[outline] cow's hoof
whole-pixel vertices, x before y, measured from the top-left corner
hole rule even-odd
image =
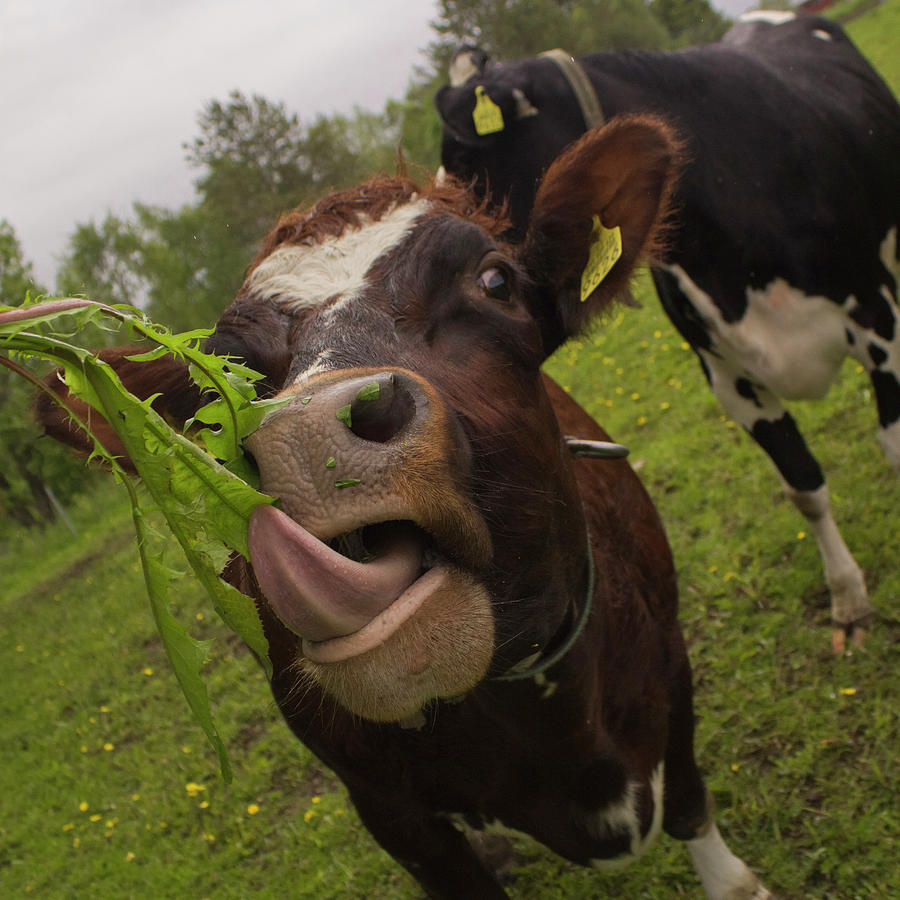
[[[872,612],[855,621],[846,624],[840,623],[834,623],[832,633],[832,648],[836,655],[844,653],[847,648],[848,640],[855,648],[862,648],[877,615]]]

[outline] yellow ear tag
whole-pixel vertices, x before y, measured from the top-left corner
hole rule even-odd
[[[602,225],[599,216],[594,215],[593,220],[592,240],[588,261],[583,271],[581,281],[581,302],[585,302],[608,274],[622,254],[622,246],[621,233],[619,225],[609,230]]]
[[[476,100],[473,117],[476,133],[482,136],[502,131],[504,127],[502,112],[499,106],[493,102],[486,92],[483,86],[479,85],[475,88]]]

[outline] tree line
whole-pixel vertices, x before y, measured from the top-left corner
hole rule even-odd
[[[174,210],[135,202],[129,216],[107,215],[102,221],[78,224],[70,237],[57,274],[54,294],[80,294],[103,302],[139,305],[154,319],[177,331],[210,325],[235,294],[260,241],[282,212],[311,203],[327,191],[349,186],[376,172],[394,173],[400,164],[413,171],[432,172],[438,166],[441,126],[432,99],[445,77],[451,53],[462,43],[475,43],[500,60],[530,55],[558,46],[576,55],[597,51],[631,49],[670,49],[717,40],[731,23],[704,0],[481,0],[440,0],[424,64],[413,71],[403,100],[390,100],[379,114],[356,108],[349,114],[320,115],[305,123],[281,102],[235,90],[226,98],[209,101],[197,116],[198,135],[183,146],[186,163],[196,170],[196,202]],[[49,440],[37,441],[30,414],[31,388],[6,368],[0,368],[0,539],[13,528],[38,524],[54,517],[48,485],[62,502],[91,481],[83,466]],[[13,304],[50,291],[36,283],[10,223],[0,221],[0,302]],[[103,334],[91,337],[102,344]]]

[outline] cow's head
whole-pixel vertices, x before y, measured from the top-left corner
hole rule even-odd
[[[251,560],[231,564],[229,578],[256,595],[280,668],[314,681],[348,710],[373,720],[402,720],[433,699],[455,697],[472,689],[486,674],[502,672],[547,644],[563,623],[570,596],[585,589],[585,526],[570,459],[538,370],[546,356],[624,288],[635,262],[652,247],[674,175],[676,148],[666,127],[652,118],[620,120],[576,144],[550,169],[539,190],[525,241],[512,247],[500,239],[509,223],[484,211],[462,187],[445,181],[422,189],[403,179],[379,179],[324,199],[305,214],[290,214],[269,235],[238,296],[218,322],[210,349],[239,356],[264,374],[269,391],[291,398],[245,442],[260,471],[261,489],[278,497],[278,505],[257,509],[250,523]],[[593,217],[622,231],[622,255],[599,285],[582,300],[581,278],[591,252]],[[142,382],[141,366],[120,361],[120,373],[135,393],[154,394],[157,385]],[[159,402],[173,404],[181,393],[173,384]]]
[[[465,182],[473,181],[476,192],[507,203],[516,233],[521,233],[528,218],[538,182],[553,159],[585,131],[585,122],[575,94],[557,66],[548,59],[541,58],[495,63],[479,48],[463,46],[454,55],[449,71],[450,83],[436,92],[435,103],[443,123],[442,164],[448,173]]]

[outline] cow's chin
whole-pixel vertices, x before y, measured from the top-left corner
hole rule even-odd
[[[353,634],[318,642],[303,640],[301,669],[341,706],[364,719],[382,722],[404,721],[415,717],[431,700],[455,698],[474,688],[485,675],[492,660],[494,644],[494,621],[488,591],[474,575],[452,566],[440,566],[429,570],[372,622]]]

